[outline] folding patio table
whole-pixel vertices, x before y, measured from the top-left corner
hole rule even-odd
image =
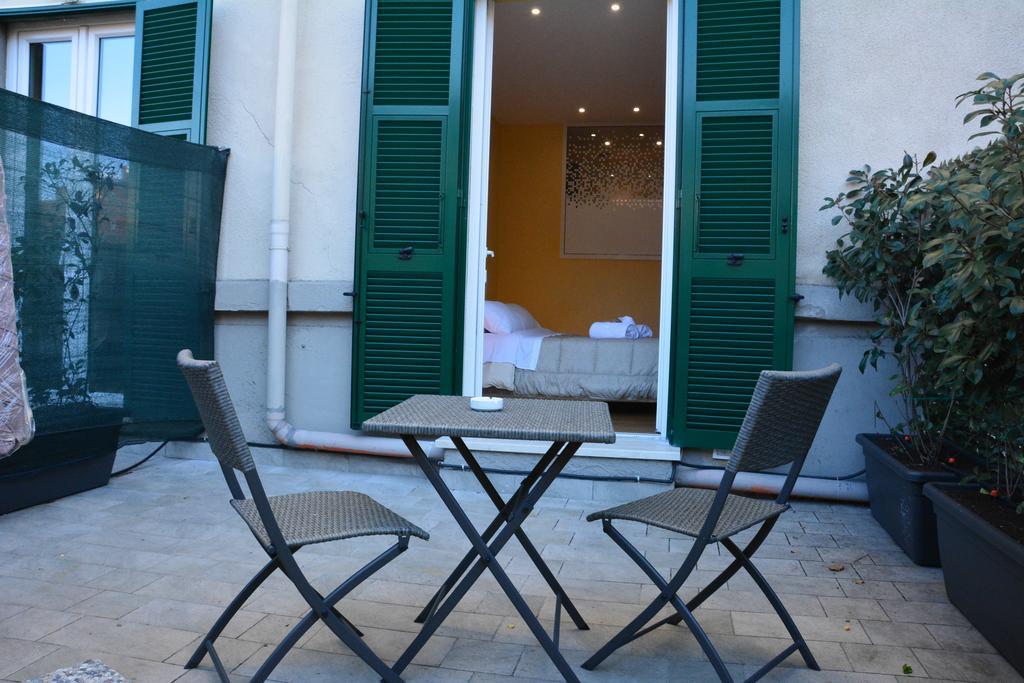
[[[566,681],[577,682],[578,679],[557,648],[562,608],[580,629],[589,628],[521,527],[534,506],[583,443],[613,443],[615,435],[606,403],[599,402],[531,399],[505,399],[503,410],[490,412],[473,410],[467,397],[417,395],[363,423],[365,433],[399,434],[473,547],[416,620],[424,622],[421,630],[393,667],[400,675],[485,570],[489,570]],[[546,441],[552,443],[508,500],[504,500],[464,441],[467,437]],[[416,437],[449,437],[499,512],[482,533],[477,530],[439,473],[440,461],[427,456]],[[556,596],[555,618],[552,635],[547,633],[495,557],[514,535]]]

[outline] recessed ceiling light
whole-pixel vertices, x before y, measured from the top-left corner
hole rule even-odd
[[[593,137],[597,137],[597,134],[595,133],[591,133],[590,136]]]
[[[605,146],[609,146],[611,145],[611,141],[609,140],[605,140],[604,143]]]
[[[542,14],[540,8],[536,7],[535,7],[531,9],[531,14],[535,16]]]
[[[610,7],[611,11],[616,12],[620,11],[621,7],[619,3],[612,3]]]
[[[633,112],[636,113],[640,112],[640,107],[638,106],[634,106],[633,108]]]
[[[641,137],[641,138],[645,136],[645,134],[641,132],[640,134],[639,132],[639,137]]]
[[[578,110],[578,112],[582,114],[586,112],[586,108],[584,107],[580,107]]]
[[[657,147],[658,146],[662,146],[662,141],[661,142],[660,140],[656,142]]]

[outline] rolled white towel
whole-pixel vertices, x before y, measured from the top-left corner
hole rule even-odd
[[[620,339],[629,338],[629,330],[631,327],[635,328],[634,324],[622,322],[596,322],[591,325],[589,332],[589,337],[597,339]]]

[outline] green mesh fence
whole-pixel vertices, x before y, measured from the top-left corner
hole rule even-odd
[[[0,90],[0,158],[4,164],[22,364],[39,434],[64,432],[125,421],[124,435],[154,438],[185,436],[199,432],[198,417],[186,386],[175,366],[175,352],[189,346],[199,358],[213,356],[214,283],[227,152],[125,127]]]

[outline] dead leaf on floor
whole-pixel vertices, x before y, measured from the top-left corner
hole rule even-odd
[[[846,631],[851,631],[851,624],[847,622],[843,626],[843,630]]]
[[[828,566],[828,569],[833,572],[841,572],[845,570],[845,566],[840,563],[835,563]]]
[[[854,579],[854,583],[858,585],[863,585],[865,580],[857,578],[859,579]]]

